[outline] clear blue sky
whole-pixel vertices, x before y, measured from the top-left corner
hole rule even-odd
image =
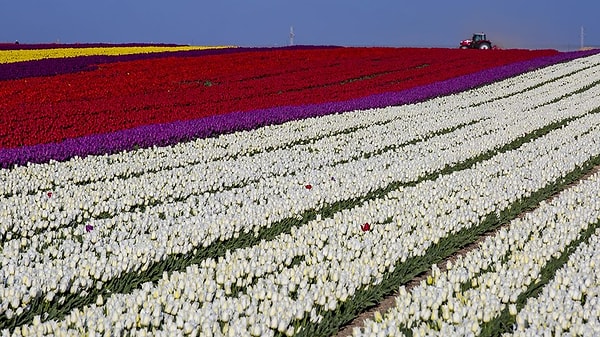
[[[289,44],[290,25],[295,29],[295,44],[327,44],[353,46],[416,46],[455,47],[461,39],[469,37],[473,32],[484,31],[493,42],[505,48],[554,48],[563,50],[579,48],[580,30],[583,25],[586,45],[600,46],[600,0],[437,0],[404,1],[400,0],[215,0],[211,1],[187,0],[0,0],[0,41],[30,43],[53,42],[71,43],[78,42],[157,42],[202,45],[278,46]]]

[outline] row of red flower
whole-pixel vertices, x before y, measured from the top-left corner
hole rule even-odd
[[[153,59],[101,65],[98,70],[73,74],[0,82],[0,93],[4,99],[0,102],[0,147],[8,148],[54,142],[90,134],[99,134],[151,124],[194,119],[237,111],[247,111],[272,107],[341,101],[385,92],[402,90],[451,78],[489,68],[558,53],[551,50],[518,50],[468,51],[449,49],[381,48],[353,48],[289,50],[275,48],[267,51],[197,57]]]

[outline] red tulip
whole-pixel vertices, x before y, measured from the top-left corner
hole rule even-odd
[[[312,185],[308,184],[304,186],[306,187],[305,188],[309,190],[312,189]]]
[[[53,192],[52,194],[52,192],[48,192],[47,195],[49,198],[52,197]]]
[[[365,224],[361,225],[361,230],[365,232],[370,231],[371,229],[371,225],[368,223],[363,223]]]

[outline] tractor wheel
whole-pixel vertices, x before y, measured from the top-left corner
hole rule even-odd
[[[479,49],[491,49],[491,47],[489,43],[482,43],[479,45]]]

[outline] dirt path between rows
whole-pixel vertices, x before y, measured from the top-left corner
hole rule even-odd
[[[382,315],[396,305],[395,301],[398,294],[396,292],[387,296],[377,305],[368,309],[360,314],[353,320],[340,328],[337,334],[333,335],[335,337],[346,337],[351,336],[354,328],[359,328],[364,326],[364,320],[373,320],[375,312],[379,311]],[[444,259],[437,265],[442,272],[447,271],[446,266],[448,261],[454,262],[460,257],[465,255],[470,251],[477,248],[480,243],[488,237],[496,235],[499,230],[508,226],[508,224],[503,224],[497,228],[480,235],[477,240]],[[578,184],[600,170],[600,165],[598,165],[576,182],[569,184],[563,189],[548,198],[547,201],[554,199],[560,192]],[[420,274],[405,284],[406,289],[409,290],[417,286],[430,275],[430,270]],[[516,217],[521,218],[528,212],[523,212]]]

